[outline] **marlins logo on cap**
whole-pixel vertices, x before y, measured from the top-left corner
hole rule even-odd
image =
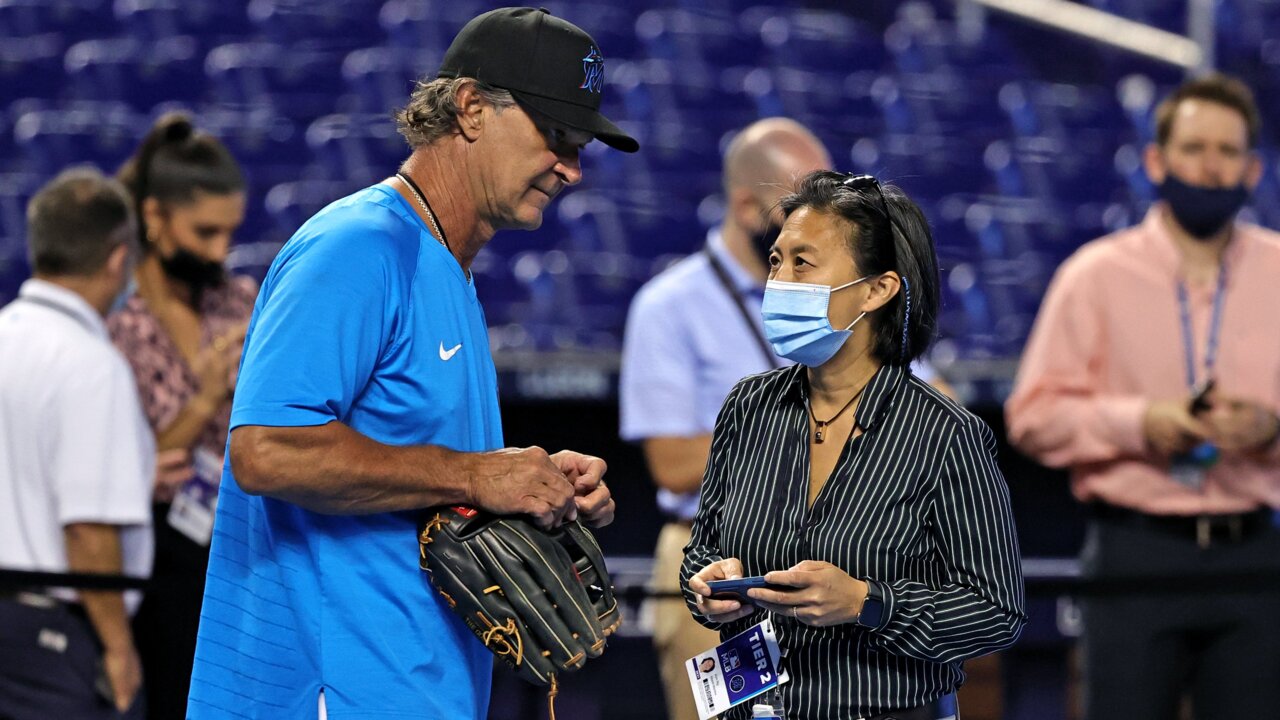
[[[588,55],[582,59],[585,78],[579,87],[599,94],[603,87],[603,77],[604,63],[602,55],[596,47],[592,46]]]

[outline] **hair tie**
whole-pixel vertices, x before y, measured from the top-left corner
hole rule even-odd
[[[195,128],[193,123],[189,117],[184,116],[162,118],[161,122],[166,122],[163,132],[163,140],[167,143],[177,143],[182,142],[190,138],[194,133]]]
[[[907,356],[908,346],[908,339],[911,310],[911,298],[908,278],[904,274],[901,278],[904,291],[905,303],[905,310],[901,342],[900,355],[901,359],[905,360]]]

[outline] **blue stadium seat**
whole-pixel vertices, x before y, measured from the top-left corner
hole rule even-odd
[[[261,284],[281,246],[283,241],[269,240],[239,241],[233,246],[226,260],[226,268],[230,272],[251,277]]]
[[[314,43],[331,50],[348,50],[380,42],[383,38],[379,23],[382,0],[344,0],[340,2],[317,2],[313,0],[248,0],[247,11],[249,20],[259,36],[275,44],[290,46],[300,43]]]
[[[65,40],[63,34],[50,32],[38,35],[25,36],[18,40],[0,39],[0,101],[6,104],[19,98],[55,98],[62,94],[64,83],[63,59],[65,46]]]
[[[634,32],[645,57],[670,63],[680,72],[706,73],[713,66],[753,61],[750,39],[739,33],[736,18],[732,15],[680,8],[648,9],[635,19]]]
[[[456,33],[469,19],[493,7],[477,0],[387,0],[378,13],[377,20],[390,47],[405,51],[441,57]]]
[[[11,238],[0,237],[0,306],[8,303],[17,295],[17,291],[23,281],[29,277],[30,271],[27,260],[24,241],[20,238]]]
[[[255,106],[273,106],[273,100],[268,75],[278,69],[282,62],[282,51],[277,46],[263,42],[234,42],[213,48],[205,58],[205,71],[211,87],[211,98],[214,102],[229,107],[243,109]]]
[[[855,70],[885,70],[885,57],[883,43],[878,33],[850,15],[834,10],[798,8],[775,8],[743,21],[754,26],[764,50],[766,60],[771,67],[803,68],[810,70],[845,73]]]
[[[397,48],[380,46],[355,50],[348,54],[342,63],[342,78],[348,93],[339,101],[340,110],[349,113],[359,113],[388,114],[395,108],[403,107],[413,89],[415,82],[431,64],[427,59]]]
[[[487,318],[491,327],[511,323],[511,307],[528,302],[528,293],[524,286],[514,278],[509,260],[509,256],[503,252],[504,245],[499,242],[490,244],[481,249],[474,260],[471,267],[478,296],[484,305]],[[506,343],[521,347],[527,338],[516,336],[511,336],[509,332]]]
[[[1038,108],[1033,103],[1027,88],[1020,82],[1010,82],[1001,88],[999,95],[999,104],[1009,117],[1010,122],[1016,135],[1021,136],[1033,136],[1038,135],[1045,131],[1046,121],[1042,118]]]
[[[27,203],[47,177],[34,173],[9,172],[0,174],[0,236],[8,245],[0,249],[0,264],[5,255],[24,255],[26,228],[25,212]]]
[[[114,14],[127,36],[136,40],[149,42],[183,34],[184,29],[191,26],[200,27],[210,10],[212,3],[201,0],[115,0],[114,5]],[[190,22],[190,18],[196,18],[195,23]]]
[[[205,60],[205,72],[210,84],[210,97],[215,102],[239,109],[267,106],[292,119],[309,122],[333,110],[335,94],[334,88],[341,80],[341,65],[346,53],[324,47],[323,43],[303,41],[289,46],[281,46],[267,42],[241,42],[225,44],[211,49]]]
[[[1158,92],[1154,82],[1147,75],[1133,74],[1121,78],[1116,84],[1116,97],[1123,112],[1123,116],[1128,122],[1130,131],[1140,147],[1154,141],[1154,115]]]
[[[928,129],[935,125],[926,106],[910,103],[904,95],[896,78],[890,75],[882,75],[871,85],[871,97],[880,110],[886,132],[903,135],[915,133],[921,130]],[[925,117],[918,117],[923,110]]]
[[[46,33],[54,32],[73,40],[96,35],[109,25],[112,18],[111,10],[112,0],[0,0],[0,38],[23,38]]]
[[[272,222],[272,226],[265,234],[268,238],[280,242],[287,240],[307,219],[329,204],[359,189],[359,184],[346,181],[304,180],[282,183],[274,186],[261,195],[265,209]]]
[[[198,101],[202,95],[204,78],[196,65],[197,44],[193,37],[179,35],[146,42],[130,38],[120,38],[82,41],[68,48],[65,58],[65,69],[73,97],[86,100],[128,102],[134,109],[142,110],[164,101]]]
[[[636,59],[644,55],[636,31],[637,14],[641,11],[641,5],[637,3],[585,2],[572,2],[546,3],[546,7],[554,14],[586,27],[605,57],[606,82],[611,82],[611,70],[615,63],[627,59]]]
[[[26,112],[14,120],[14,137],[23,169],[48,178],[69,165],[87,162],[113,173],[133,151],[146,127],[128,106],[122,103],[104,102],[100,103],[80,102],[57,108]]]
[[[1260,153],[1263,166],[1263,173],[1261,179],[1250,200],[1252,220],[1267,227],[1280,227],[1280,169],[1275,164],[1280,161],[1280,154],[1273,148],[1261,148]]]
[[[1129,203],[1145,212],[1146,207],[1156,200],[1156,189],[1148,178],[1142,163],[1142,146],[1131,144],[1126,144],[1119,147],[1114,153],[1114,165],[1115,171],[1127,190]]]
[[[405,143],[388,115],[356,115],[334,114],[317,119],[306,129],[306,143],[313,153],[316,165],[325,179],[350,181],[365,184],[375,182],[392,174],[407,154]]]
[[[988,191],[991,182],[982,165],[982,150],[971,146],[961,139],[947,135],[886,133],[876,138],[861,138],[850,147],[847,155],[849,167],[901,185],[914,197],[937,198],[952,192],[980,193]],[[843,160],[838,152],[835,157],[838,164]]]

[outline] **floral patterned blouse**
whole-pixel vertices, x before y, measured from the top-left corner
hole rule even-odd
[[[199,392],[199,381],[159,320],[141,296],[135,293],[126,302],[124,307],[111,315],[107,322],[113,342],[126,357],[134,372],[143,409],[153,430],[160,432],[172,423],[186,404]],[[237,325],[249,321],[258,291],[257,282],[246,276],[230,276],[222,287],[206,289],[201,300],[201,349],[208,347],[215,338],[227,333]],[[228,399],[197,437],[196,448],[204,448],[221,457],[225,450],[232,402]]]

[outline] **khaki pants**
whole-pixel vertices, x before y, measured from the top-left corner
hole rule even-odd
[[[654,600],[654,641],[667,702],[669,720],[699,720],[684,662],[689,658],[720,643],[719,633],[706,628],[696,622],[682,599]],[[682,523],[667,523],[661,531],[657,543],[651,588],[657,591],[679,591],[679,572],[683,557],[683,548],[690,541],[691,529]]]

